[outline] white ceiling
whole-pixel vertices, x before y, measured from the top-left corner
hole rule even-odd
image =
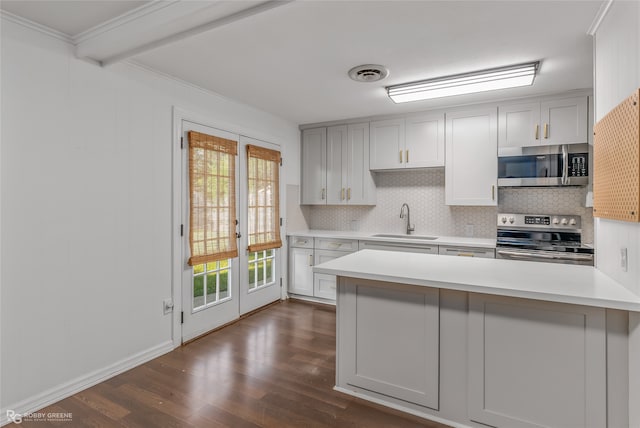
[[[2,9],[64,33],[70,36],[74,36],[102,23],[141,6],[149,1],[137,1],[119,0],[115,1],[85,0],[60,1],[55,0],[1,0]]]
[[[532,0],[510,1],[315,1],[293,2],[148,51],[132,58],[137,62],[301,124],[358,117],[400,113],[453,105],[592,87],[593,65],[591,37],[585,34],[603,1],[547,1]],[[518,63],[542,60],[538,77],[532,87],[521,88],[396,105],[386,95],[384,87],[388,85]],[[95,25],[95,19],[84,27],[79,23],[90,16],[84,6],[76,12],[69,8],[69,2],[52,1],[43,3],[58,3],[61,10],[66,8],[67,19],[39,21],[29,14],[24,16],[70,34]],[[383,64],[390,69],[389,78],[377,83],[359,83],[349,80],[346,73],[351,67],[367,63]],[[123,3],[114,0],[114,9]]]

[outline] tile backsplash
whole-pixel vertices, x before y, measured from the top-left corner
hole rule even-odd
[[[498,212],[566,214],[582,215],[583,243],[593,243],[593,223],[592,208],[585,208],[586,187],[550,188],[501,188],[498,193],[499,207],[445,206],[444,168],[419,170],[377,173],[375,177],[377,206],[312,206],[302,207],[302,213],[310,229],[339,230],[357,230],[367,232],[404,233],[406,222],[399,217],[401,205],[406,202],[411,208],[411,222],[416,225],[414,234],[448,236],[470,236],[484,238],[496,238],[496,217]]]

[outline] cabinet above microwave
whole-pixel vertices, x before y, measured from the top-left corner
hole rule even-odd
[[[517,103],[500,105],[498,116],[498,147],[504,148],[588,143],[588,96],[578,96],[567,98],[543,100],[539,102]]]

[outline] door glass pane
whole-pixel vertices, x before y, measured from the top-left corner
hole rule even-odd
[[[193,266],[193,310],[197,310],[214,304],[230,297],[229,285],[231,280],[230,275],[231,261],[228,259],[222,261],[203,264]]]
[[[249,281],[248,288],[251,290],[273,284],[274,282],[274,274],[273,270],[275,254],[275,250],[267,250],[265,251],[251,252],[249,255],[248,271]]]

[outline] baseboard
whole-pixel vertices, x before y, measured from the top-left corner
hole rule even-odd
[[[0,426],[6,425],[10,422],[7,417],[7,410],[12,410],[17,413],[23,415],[32,413],[68,397],[119,374],[167,353],[174,349],[173,342],[169,340],[158,345],[123,359],[111,365],[57,386],[45,391],[30,398],[10,405],[6,408],[0,409]]]
[[[334,386],[334,390],[342,393],[381,405],[387,407],[432,421],[449,426],[453,428],[472,428],[472,426],[459,423],[440,417],[418,411],[410,408],[373,397],[338,386]]]

